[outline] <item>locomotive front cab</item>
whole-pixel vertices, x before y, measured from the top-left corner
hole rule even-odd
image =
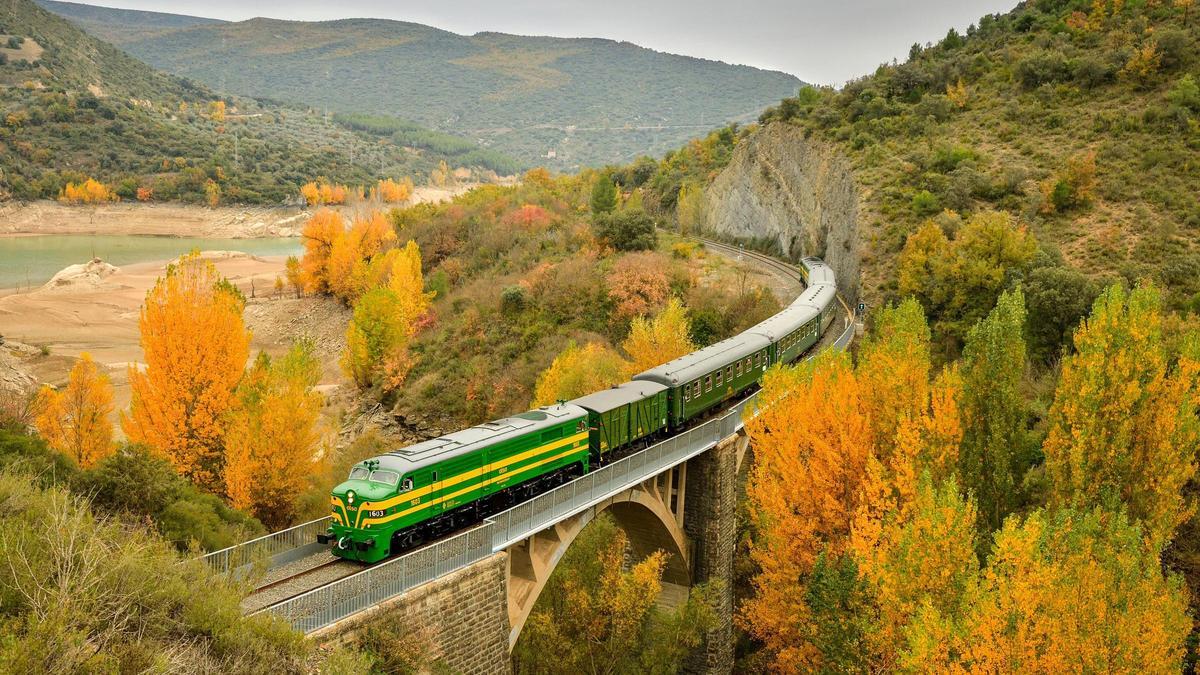
[[[390,469],[380,468],[378,460],[368,460],[353,467],[347,480],[335,487],[331,494],[331,525],[326,533],[317,536],[318,543],[332,545],[332,552],[339,557],[366,562],[376,562],[389,556],[391,532],[383,523],[413,486],[413,478]]]

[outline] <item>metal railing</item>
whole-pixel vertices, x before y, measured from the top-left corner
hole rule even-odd
[[[265,560],[271,563],[281,563],[292,554],[316,543],[316,535],[324,532],[328,529],[331,518],[327,516],[251,540],[217,551],[205,555],[201,559],[213,569],[219,572],[228,574],[246,568],[260,560]]]
[[[255,612],[271,612],[305,633],[310,633],[411,590],[416,587],[466,567],[493,554],[492,541],[492,524],[486,523],[436,543],[368,568],[363,571]]]

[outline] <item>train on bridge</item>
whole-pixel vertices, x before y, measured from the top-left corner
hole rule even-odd
[[[678,432],[758,388],[764,372],[773,365],[793,362],[819,341],[836,314],[837,289],[832,269],[819,259],[809,257],[800,262],[807,287],[797,299],[779,313],[737,335],[633,376],[631,381],[582,397],[485,423],[396,450],[355,464],[346,480],[334,488],[331,497],[331,526],[317,538],[338,556],[370,564],[492,515]]]

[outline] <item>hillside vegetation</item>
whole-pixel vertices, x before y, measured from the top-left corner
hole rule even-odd
[[[7,159],[0,168],[0,198],[58,198],[68,183],[83,184],[89,177],[103,182],[124,199],[268,203],[294,198],[300,185],[320,175],[350,185],[373,184],[378,177],[427,176],[444,160],[449,165],[512,171],[516,163],[496,153],[478,153],[471,143],[451,145],[443,137],[410,127],[404,137],[380,139],[377,134],[354,130],[302,111],[244,98],[221,97],[204,87],[155,70],[27,0],[13,0],[0,15],[0,110],[0,151]]]
[[[854,162],[864,198],[861,218],[867,251],[865,288],[875,299],[900,289],[894,265],[908,238],[932,216],[952,239],[958,220],[940,214],[947,209],[963,216],[990,209],[1008,212],[1029,229],[1043,248],[1060,253],[1069,265],[1093,277],[1154,278],[1170,289],[1169,302],[1178,308],[1189,304],[1200,290],[1200,203],[1194,188],[1200,178],[1200,96],[1195,77],[1200,22],[1189,20],[1187,3],[1042,0],[1023,4],[1009,14],[985,16],[963,36],[951,31],[937,45],[914,46],[906,63],[886,66],[838,91],[807,89],[764,114],[763,120],[802,125],[817,137],[838,143]]]
[[[155,66],[224,90],[350,113],[393,115],[430,127],[480,140],[527,163],[567,169],[582,165],[628,161],[643,151],[662,152],[714,124],[753,117],[767,105],[795,92],[801,83],[791,75],[659,52],[612,40],[533,37],[488,33],[464,36],[418,24],[374,19],[303,22],[258,18],[236,23],[187,24],[167,30],[162,16],[47,1],[44,5]],[[146,24],[148,34],[129,30]]]

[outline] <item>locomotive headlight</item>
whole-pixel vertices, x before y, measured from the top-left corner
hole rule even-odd
[[[348,491],[347,494],[347,499],[348,503],[352,505],[354,502],[355,497],[355,493],[352,491]]]

